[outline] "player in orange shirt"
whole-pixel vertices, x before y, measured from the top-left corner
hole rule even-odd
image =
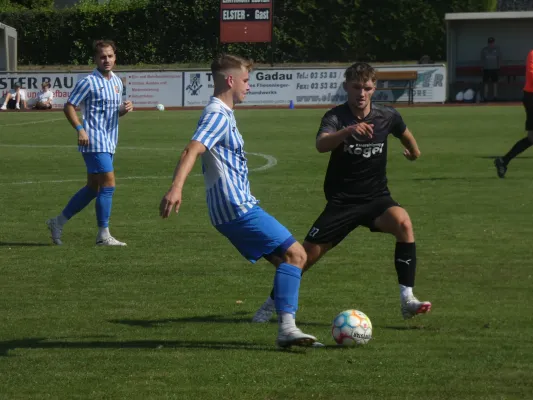
[[[523,92],[523,103],[526,113],[526,119],[525,128],[527,132],[527,136],[517,142],[505,156],[497,158],[494,162],[498,175],[501,179],[505,176],[509,162],[518,155],[533,145],[533,50],[531,50],[528,55],[526,63],[526,80]]]

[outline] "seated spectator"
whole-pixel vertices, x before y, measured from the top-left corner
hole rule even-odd
[[[50,85],[51,86],[49,82],[43,82],[42,87],[42,91],[39,92],[37,97],[37,101],[34,107],[36,109],[44,110],[51,109],[52,109],[53,97],[54,97],[53,93],[50,89]]]
[[[21,85],[18,81],[15,85],[15,89],[11,90],[7,95],[3,104],[0,108],[2,110],[11,109],[15,109],[20,110],[20,103],[22,103],[23,109],[27,109],[27,104],[26,99],[27,101],[26,91],[20,87]]]

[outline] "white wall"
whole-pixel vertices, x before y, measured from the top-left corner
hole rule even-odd
[[[448,42],[447,47],[447,73],[450,85],[448,94],[449,98],[454,98],[456,90],[454,83],[458,80],[478,85],[481,81],[481,77],[456,77],[455,70],[458,66],[481,66],[480,55],[481,49],[486,46],[488,37],[494,37],[502,53],[502,65],[524,65],[529,51],[533,50],[533,19],[523,19],[498,19],[463,21],[447,21],[448,30],[447,35]],[[521,100],[524,77],[518,77],[512,85],[499,85],[499,97],[510,100]],[[499,82],[506,82],[507,78],[501,77]]]
[[[533,47],[533,20],[527,19],[520,20],[499,20],[451,21],[450,25],[456,32],[456,50],[455,54],[456,66],[463,65],[479,65],[480,50],[487,45],[487,38],[491,36],[496,39],[496,43],[500,48],[502,52],[503,64],[514,65],[520,65],[524,64],[528,53]]]

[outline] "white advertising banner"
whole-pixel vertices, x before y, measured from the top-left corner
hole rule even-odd
[[[252,71],[250,78],[250,91],[243,105],[272,106],[288,106],[292,102],[296,105],[320,105],[339,104],[346,101],[346,94],[342,86],[345,68],[294,68],[290,69],[267,69]],[[166,107],[203,106],[207,104],[214,88],[211,71],[117,71],[124,83],[123,100],[131,100],[137,108],[154,108],[159,102]],[[33,105],[43,82],[50,82],[51,90],[54,94],[54,108],[62,108],[77,81],[87,75],[87,72],[79,73],[29,73],[0,74],[0,96],[4,97],[17,81],[27,92],[29,106]],[[409,65],[376,67],[380,71],[418,71],[418,78],[414,85],[414,103],[445,103],[447,79],[445,65],[430,64],[428,65]],[[378,81],[378,89],[374,95],[375,101],[408,101],[408,81]]]
[[[183,77],[181,71],[155,72],[134,72],[136,71],[126,72],[118,71],[117,74],[123,80],[125,91],[124,98],[133,102],[135,107],[144,108],[152,108],[160,103],[168,107],[182,107],[182,81]]]
[[[132,101],[137,108],[154,108],[159,102],[169,107],[182,107],[182,89],[183,76],[181,71],[156,72],[119,71],[115,73],[122,79],[124,86],[123,99]],[[27,94],[28,106],[34,105],[43,82],[50,82],[54,97],[53,108],[62,108],[74,87],[78,81],[88,75],[88,72],[78,73],[30,73],[0,74],[0,97],[4,97],[14,86],[15,82],[19,82]]]
[[[21,73],[16,74],[0,75],[0,97],[3,98],[10,92],[16,82],[20,82],[22,87],[26,92],[28,107],[36,103],[37,95],[41,90],[42,83],[50,81],[51,87],[50,89],[54,95],[53,108],[62,108],[77,81],[76,74],[64,73],[36,74],[29,73],[27,74]]]
[[[317,68],[315,69],[279,69],[257,70],[252,72],[250,78],[250,91],[243,105],[279,105],[288,104],[292,101],[295,105],[307,105],[338,104],[346,101],[346,93],[342,86],[345,68]],[[414,85],[414,102],[444,102],[446,98],[446,69],[444,65],[403,65],[399,66],[376,67],[377,71],[418,71],[418,78]],[[213,92],[213,84],[211,72],[205,71],[184,72],[185,83],[184,106],[205,106]],[[379,81],[377,86],[381,89],[374,94],[374,99],[378,101],[408,101],[408,82],[396,82]],[[387,90],[388,87],[405,87],[405,89],[395,89]]]

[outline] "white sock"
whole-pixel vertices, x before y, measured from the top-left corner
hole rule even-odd
[[[296,329],[295,321],[295,317],[293,314],[284,312],[280,312],[278,317],[279,329],[280,332],[288,332],[292,331]]]
[[[68,220],[62,213],[56,217],[56,219],[57,223],[61,226],[65,225],[68,221]]]
[[[107,227],[99,227],[98,238],[104,240],[111,236],[110,235],[109,228]]]
[[[412,287],[405,286],[400,284],[399,286],[400,288],[400,296],[402,300],[404,300],[408,298],[413,297],[413,294]]]

